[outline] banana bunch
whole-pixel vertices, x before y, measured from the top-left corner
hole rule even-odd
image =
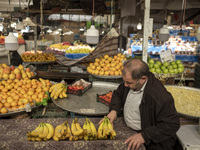
[[[97,140],[97,131],[95,126],[86,116],[86,118],[85,122],[83,126],[84,132],[83,137],[84,135],[84,140],[87,140],[85,141],[90,140]]]
[[[75,141],[83,139],[83,133],[84,131],[81,127],[77,119],[77,118],[76,116],[71,125],[71,130],[72,134],[69,139],[71,141]]]
[[[66,91],[67,93],[67,85],[63,83],[59,83],[57,84],[56,84],[50,87],[49,92],[51,92],[50,97],[56,99],[59,97],[60,98],[66,98],[67,96]]]
[[[42,140],[46,141],[52,138],[54,134],[54,127],[49,123],[42,123],[44,122],[40,123],[38,127],[32,131],[27,132],[27,140],[32,141],[44,141]]]
[[[110,122],[110,121],[107,116],[106,116],[103,121],[99,126],[97,135],[98,137],[98,139],[107,139],[110,135],[110,139],[113,140],[114,140],[116,136],[116,132],[115,132],[111,123]]]
[[[57,141],[61,140],[70,139],[70,138],[72,135],[70,127],[67,121],[64,122],[64,123],[57,126],[56,126],[54,135],[53,136],[53,140]]]
[[[41,82],[43,87],[46,87],[46,83],[44,79],[40,78],[39,79],[40,83]]]

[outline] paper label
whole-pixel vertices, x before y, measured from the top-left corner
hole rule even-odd
[[[172,56],[171,50],[165,50],[167,51],[163,50],[165,51],[161,51],[160,55],[161,61],[162,63],[168,61],[166,62],[170,62],[174,60]]]
[[[95,109],[81,109],[79,110],[83,113],[95,113]]]

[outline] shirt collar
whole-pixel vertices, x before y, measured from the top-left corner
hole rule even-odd
[[[148,80],[148,78],[142,87],[139,91],[135,91],[131,90],[130,89],[131,93],[136,94],[140,94],[138,93],[144,92],[144,90],[146,86]]]

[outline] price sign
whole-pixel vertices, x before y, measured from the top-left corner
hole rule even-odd
[[[162,63],[167,61],[168,62],[174,61],[174,60],[172,56],[171,50],[165,50],[167,51],[162,51],[160,54],[161,61]]]

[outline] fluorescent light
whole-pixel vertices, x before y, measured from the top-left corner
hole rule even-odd
[[[52,30],[50,29],[47,30],[48,33],[52,33]]]
[[[80,31],[84,31],[84,28],[80,28]]]
[[[58,31],[62,31],[61,27],[60,29],[59,27]]]
[[[142,24],[140,23],[137,24],[137,29],[140,30],[142,29]]]

